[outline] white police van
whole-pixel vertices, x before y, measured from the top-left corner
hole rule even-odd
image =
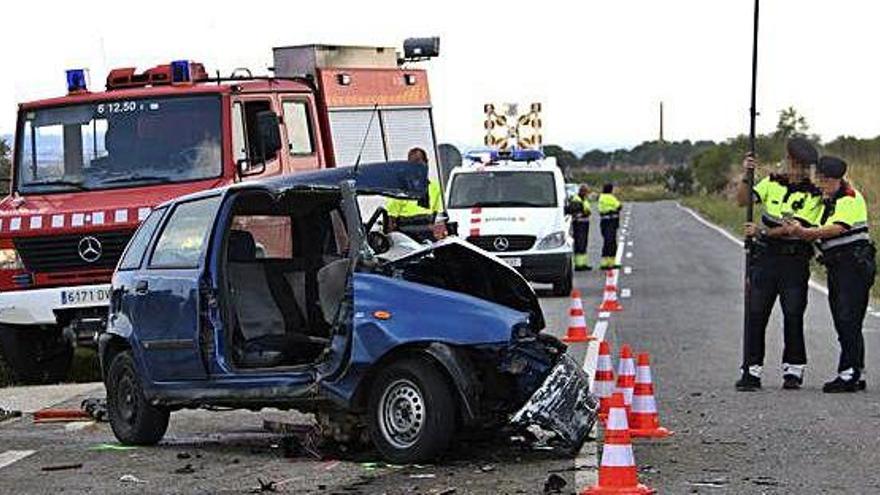
[[[565,212],[566,199],[565,180],[553,157],[544,157],[539,150],[515,150],[509,153],[494,151],[467,153],[462,165],[452,170],[447,184],[446,205],[450,221],[457,223],[459,236],[482,249],[497,256],[506,263],[515,268],[528,280],[535,283],[552,284],[554,295],[568,295],[572,288],[572,240],[569,234],[570,221]]]

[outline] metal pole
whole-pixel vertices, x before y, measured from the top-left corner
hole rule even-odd
[[[755,0],[754,5],[751,86],[750,121],[749,146],[749,153],[754,157],[756,145],[756,97],[757,75],[758,47],[759,7],[759,0]],[[746,237],[744,244],[745,248],[744,302],[743,352],[744,360],[747,352],[746,343],[746,338],[750,324],[751,266],[752,238]],[[750,168],[746,172],[746,181],[749,192],[749,198],[746,208],[746,222],[753,222],[754,218],[753,202],[751,196],[754,185],[754,170]]]

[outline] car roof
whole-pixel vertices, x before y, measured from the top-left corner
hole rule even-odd
[[[427,189],[428,179],[428,166],[422,163],[402,161],[389,161],[342,167],[338,167],[294,174],[289,174],[243,182],[216,189],[201,191],[174,199],[159,206],[164,206],[211,196],[237,190],[260,189],[273,193],[284,193],[292,191],[313,192],[329,192],[340,191],[343,182],[354,181],[357,193],[363,195],[380,195],[400,198],[417,199],[422,197]]]

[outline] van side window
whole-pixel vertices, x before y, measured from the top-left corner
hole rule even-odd
[[[149,268],[197,268],[218,207],[221,200],[220,195],[182,203],[176,206],[158,239],[150,260]]]
[[[309,117],[309,109],[308,102],[304,101],[284,101],[282,105],[284,116],[284,122],[287,133],[289,152],[293,155],[308,155],[314,152],[313,146],[312,129]]]
[[[291,218],[287,216],[247,215],[233,217],[232,230],[243,231],[250,233],[256,243],[256,258],[281,259],[289,259],[293,257]]]
[[[247,148],[244,125],[242,105],[240,102],[235,102],[232,109],[232,131],[233,153],[235,162],[238,163],[243,160],[247,160]]]
[[[165,208],[153,210],[150,214],[142,223],[130,241],[122,258],[119,264],[118,270],[131,270],[140,268],[145,253],[151,239],[164,213]]]

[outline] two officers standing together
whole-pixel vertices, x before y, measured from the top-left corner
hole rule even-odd
[[[619,268],[616,264],[617,238],[617,233],[622,205],[613,193],[613,184],[607,183],[602,187],[602,192],[598,197],[598,207],[600,219],[600,230],[603,240],[600,269]],[[591,270],[587,251],[591,213],[590,198],[590,190],[586,184],[581,184],[578,193],[570,198],[566,212],[572,215],[572,231],[574,239],[574,265],[576,271]]]
[[[826,266],[830,307],[841,350],[836,377],[822,386],[825,393],[852,392],[865,389],[863,323],[875,274],[875,249],[868,234],[867,209],[864,197],[844,178],[847,166],[843,160],[829,156],[819,157],[815,147],[805,138],[793,138],[786,143],[787,172],[764,177],[750,192],[744,180],[738,188],[737,200],[742,207],[749,201],[759,202],[765,207],[760,224],[745,224],[745,234],[753,240],[750,278],[749,325],[746,330],[741,378],[736,383],[737,390],[748,391],[760,389],[764,356],[766,327],[777,297],[782,308],[784,349],[782,359],[783,389],[798,389],[802,385],[807,358],[804,337],[804,313],[807,303],[810,263],[815,247],[819,249],[819,261]],[[744,168],[754,168],[757,162],[750,156],[744,162]],[[810,169],[815,166],[815,182],[810,179]]]

